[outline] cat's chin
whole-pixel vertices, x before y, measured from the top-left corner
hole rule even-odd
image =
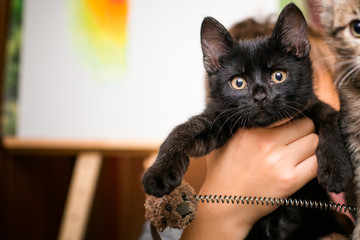
[[[251,123],[252,126],[250,127],[267,127],[272,125],[284,119],[279,119],[273,115],[268,113],[264,111],[257,113],[255,117],[254,115],[252,118],[253,120]]]
[[[272,116],[274,115],[265,114],[267,113],[263,113],[261,114],[257,114],[257,116],[253,118],[252,125],[251,127],[274,127],[279,126],[288,122],[292,120],[294,118],[292,117],[287,118],[285,119]]]

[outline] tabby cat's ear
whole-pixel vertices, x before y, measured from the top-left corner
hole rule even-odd
[[[320,7],[321,5],[321,10],[320,19],[326,33],[330,35],[332,34],[334,17],[335,12],[334,11],[334,5],[341,1],[338,0],[318,0],[318,3]]]
[[[310,52],[310,43],[308,39],[308,33],[307,24],[305,19],[301,11],[294,3],[289,4],[282,10],[274,28],[272,38],[276,42],[280,44],[280,47],[285,48],[286,51],[291,53],[300,58],[308,56]]]
[[[234,43],[232,37],[225,27],[221,24],[215,19],[210,17],[206,17],[202,22],[201,31],[201,43],[203,55],[203,60],[205,69],[209,73],[213,73],[219,70],[220,66],[220,58],[227,55],[231,50]]]

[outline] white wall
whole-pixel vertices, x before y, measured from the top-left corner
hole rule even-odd
[[[128,45],[128,58],[126,75],[120,79],[99,79],[79,58],[75,56],[70,43],[68,24],[69,19],[66,1],[52,0],[28,0],[25,5],[24,20],[24,38],[22,50],[18,128],[18,136],[24,138],[97,139],[135,141],[161,141],[173,127],[195,114],[200,113],[204,106],[204,74],[200,44],[200,28],[202,20],[205,16],[213,16],[227,27],[244,18],[251,16],[264,16],[278,12],[278,0],[184,0],[180,1],[168,0],[129,0]]]

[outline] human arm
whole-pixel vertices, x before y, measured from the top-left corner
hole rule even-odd
[[[314,133],[314,125],[310,119],[300,119],[280,126],[267,129],[240,129],[228,142],[225,146],[212,152],[207,158],[207,175],[199,194],[256,196],[263,197],[288,197],[316,176],[317,166],[315,151],[318,141],[318,136]],[[244,205],[200,203],[196,216],[190,227],[183,232],[182,239],[244,239],[254,223],[262,217],[274,211],[276,207]]]

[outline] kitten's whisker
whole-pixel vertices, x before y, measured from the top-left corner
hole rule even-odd
[[[334,63],[336,68],[337,65],[338,66],[346,65],[351,64],[355,61],[354,60],[352,57],[351,59],[347,59],[342,61],[341,62],[337,61]]]
[[[276,116],[277,118],[279,115],[279,121],[285,120],[287,118],[285,113],[285,116],[283,116],[282,112],[278,112]]]
[[[354,57],[351,60],[344,61],[340,62],[336,62],[335,67],[339,73],[335,81],[334,82],[340,87],[347,77],[345,79],[344,76],[346,75],[351,71],[359,65],[354,61],[354,58],[355,58],[360,61],[360,57]],[[349,65],[344,68],[342,67],[345,65]]]
[[[353,74],[349,77],[349,81],[353,81],[351,82],[358,80],[359,79],[359,75],[358,72],[359,68],[353,73],[355,74]]]
[[[341,81],[341,80],[346,74],[347,73],[354,67],[352,62],[351,62],[347,64],[343,64],[344,66],[340,65],[342,66],[336,66],[336,72],[338,72],[338,74],[335,79],[334,82],[335,84],[339,84]]]
[[[232,108],[228,109],[227,109],[223,111],[219,114],[217,115],[215,119],[214,119],[212,124],[214,125],[218,119],[219,120],[221,117],[221,116],[228,112],[230,112],[234,110],[237,110],[237,107]]]
[[[230,132],[232,136],[232,128],[234,120],[237,121],[238,118],[236,116],[239,114],[237,113],[233,114],[230,118],[231,118],[230,124],[229,122]]]
[[[286,108],[283,110],[286,111],[288,113],[290,118],[296,117],[296,116],[300,114],[301,115],[305,117],[307,116],[304,114],[304,110],[299,109],[290,105],[286,105]],[[307,107],[301,104],[301,105],[307,109]],[[289,110],[290,112],[290,113],[288,112]]]
[[[246,123],[247,121],[249,126],[251,124],[250,119],[250,117],[249,116],[245,116],[245,121],[244,126],[246,126]]]
[[[288,105],[287,104],[285,109],[292,110],[293,110],[292,113],[297,114],[303,113],[306,109],[307,107],[303,105],[301,105],[299,106],[303,108],[304,109],[300,109],[294,106]]]
[[[216,138],[217,138],[225,124],[231,119],[238,114],[240,113],[236,111],[236,112],[229,116],[223,123],[220,127],[218,132],[216,136]]]
[[[344,60],[341,62],[338,61],[335,63],[340,64],[345,62],[354,61],[354,59],[360,58],[358,56],[352,55],[353,56],[349,56],[345,58],[347,60]],[[338,57],[338,59],[344,59],[344,57]]]
[[[291,119],[293,117],[293,113],[292,115],[290,110],[290,114],[287,110],[288,109],[283,109],[283,111],[279,113],[281,113],[281,115],[284,114],[284,119]]]
[[[248,119],[248,117],[246,114],[245,116],[243,115],[241,119],[241,123],[240,124],[242,127],[247,125],[246,124],[246,123]]]
[[[330,56],[319,58],[320,60],[335,59],[350,58],[358,57],[355,55],[348,55],[340,56],[336,55],[332,55]]]
[[[360,65],[357,66],[353,67],[352,68],[343,78],[342,76],[342,78],[338,85],[340,88],[344,82],[354,73],[359,69],[360,69]]]
[[[233,131],[240,119],[241,120],[243,118],[239,113],[239,117],[236,118],[235,124],[233,124],[230,131],[231,133],[231,135],[233,135]]]
[[[358,61],[360,60],[360,57],[353,57],[350,59],[340,61],[336,61],[334,65],[335,69],[339,70],[340,68],[340,71],[342,67],[345,66],[349,65],[354,66],[358,65]]]
[[[310,109],[305,105],[300,103],[294,102],[288,102],[290,103],[285,106],[290,107],[291,107],[295,109],[299,112],[303,112],[307,110],[309,111]],[[293,105],[295,106],[290,106]]]
[[[351,60],[349,60],[341,62],[336,62],[334,66],[337,71],[345,71],[341,69],[344,69],[342,68],[346,69],[352,66],[353,66],[354,62],[352,58]],[[343,67],[346,66],[345,68]]]

